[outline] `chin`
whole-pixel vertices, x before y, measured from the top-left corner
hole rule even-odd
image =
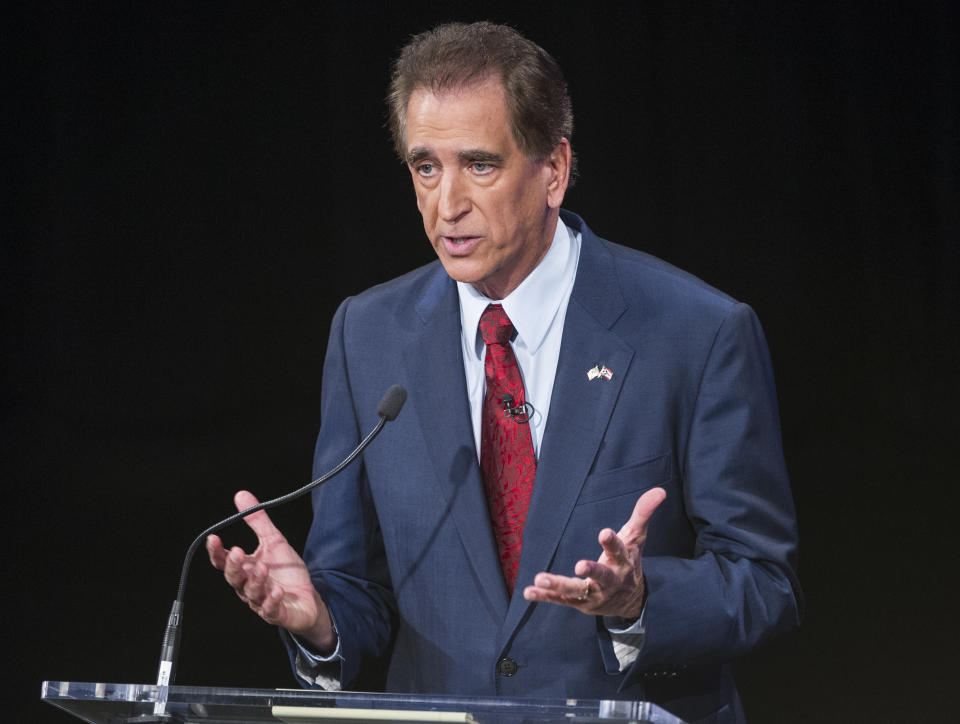
[[[458,282],[473,284],[482,281],[484,277],[482,273],[475,269],[471,269],[472,265],[468,262],[459,261],[459,260],[441,257],[441,261],[447,274],[453,279]]]

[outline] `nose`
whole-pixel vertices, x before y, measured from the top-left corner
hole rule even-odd
[[[455,223],[471,210],[471,203],[466,182],[459,172],[444,173],[440,181],[438,210],[443,220],[449,223]]]

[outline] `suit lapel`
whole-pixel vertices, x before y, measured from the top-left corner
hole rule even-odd
[[[455,285],[441,267],[416,305],[418,319],[405,350],[405,359],[409,372],[409,395],[415,406],[425,438],[425,442],[443,497],[463,544],[467,556],[493,614],[501,621],[507,612],[507,593],[487,515],[487,504],[477,458],[465,382],[460,336],[459,303]]]
[[[522,598],[522,589],[531,583],[537,573],[548,569],[604,435],[634,352],[610,327],[625,309],[618,285],[612,256],[581,222],[582,244],[576,280],[567,311],[548,421],[544,434],[532,499],[524,533],[524,542],[516,588],[501,633],[501,645],[505,645],[532,604]],[[612,371],[612,377],[588,379],[588,370],[598,365]],[[584,550],[583,557],[589,557],[593,552]],[[557,571],[571,576],[573,571]]]

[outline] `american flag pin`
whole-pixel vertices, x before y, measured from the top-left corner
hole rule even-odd
[[[607,366],[603,366],[599,371],[599,375],[607,380],[611,380],[613,375],[612,369],[611,371]]]

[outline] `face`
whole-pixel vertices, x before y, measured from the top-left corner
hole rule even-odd
[[[408,103],[406,121],[407,159],[426,233],[448,274],[455,280],[473,284],[480,292],[497,301],[512,292],[543,258],[552,240],[559,209],[567,184],[570,156],[569,143],[565,138],[547,159],[536,161],[526,157],[518,148],[511,132],[503,87],[499,79],[494,79],[439,95],[423,88],[413,92]]]

